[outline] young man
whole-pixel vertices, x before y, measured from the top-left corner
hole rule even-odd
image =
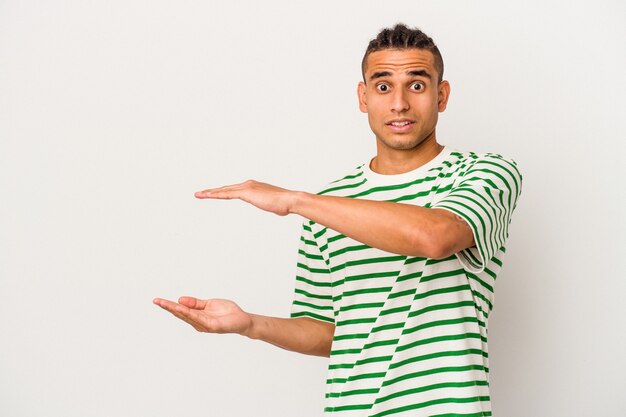
[[[230,300],[181,297],[177,303],[161,299],[153,301],[199,331],[218,333],[237,333],[298,352],[330,357],[325,412],[345,416],[487,416],[491,415],[488,381],[487,322],[492,307],[494,282],[501,267],[510,220],[520,194],[522,178],[514,162],[498,155],[456,151],[436,143],[437,114],[445,110],[450,91],[449,83],[443,79],[443,59],[433,41],[421,31],[398,25],[380,32],[369,44],[362,63],[363,81],[358,84],[359,104],[376,136],[377,154],[371,161],[333,183],[316,195],[288,190],[255,181],[197,192],[197,198],[238,199],[279,215],[298,214],[304,217],[294,300],[290,318],[272,318],[244,312]]]

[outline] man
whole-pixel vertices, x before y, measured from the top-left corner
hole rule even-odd
[[[316,195],[287,190],[254,181],[197,192],[197,198],[238,199],[279,215],[298,214],[304,217],[294,300],[290,318],[265,317],[245,312],[230,300],[181,297],[177,303],[161,299],[153,301],[200,331],[218,333],[237,333],[305,354],[330,356],[325,412],[342,416],[410,415],[415,416],[491,416],[488,382],[487,321],[492,308],[494,283],[501,266],[510,220],[521,190],[521,176],[514,162],[494,154],[478,154],[453,150],[436,143],[437,114],[445,110],[451,85],[443,79],[443,59],[433,41],[421,31],[397,24],[393,29],[384,29],[369,45],[362,62],[363,80],[357,87],[360,110],[366,113],[376,138],[377,154],[372,160],[335,182]]]

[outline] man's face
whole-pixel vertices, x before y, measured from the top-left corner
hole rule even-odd
[[[367,58],[367,64],[365,74],[365,83],[361,82],[358,87],[359,106],[361,111],[367,113],[370,126],[376,137],[379,145],[392,150],[403,150],[414,149],[426,139],[433,138],[438,118],[438,113],[445,110],[450,89],[447,81],[438,82],[438,74],[434,64],[434,57],[430,51],[417,49],[390,49],[371,53]]]

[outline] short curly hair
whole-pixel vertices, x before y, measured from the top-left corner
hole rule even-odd
[[[380,31],[376,37],[370,41],[362,60],[362,74],[365,83],[365,74],[367,67],[367,58],[371,53],[382,50],[391,49],[420,49],[430,51],[433,55],[435,68],[438,73],[438,81],[442,82],[444,67],[443,60],[439,50],[433,40],[418,28],[412,29],[403,24],[399,23],[392,28],[385,28]]]

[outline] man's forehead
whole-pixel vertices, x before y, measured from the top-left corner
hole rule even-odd
[[[433,55],[430,51],[422,49],[410,48],[412,49],[386,49],[370,53],[366,62],[366,75],[375,72],[379,72],[383,70],[393,72],[405,72],[411,69],[421,69],[432,70],[428,72],[436,72]]]

